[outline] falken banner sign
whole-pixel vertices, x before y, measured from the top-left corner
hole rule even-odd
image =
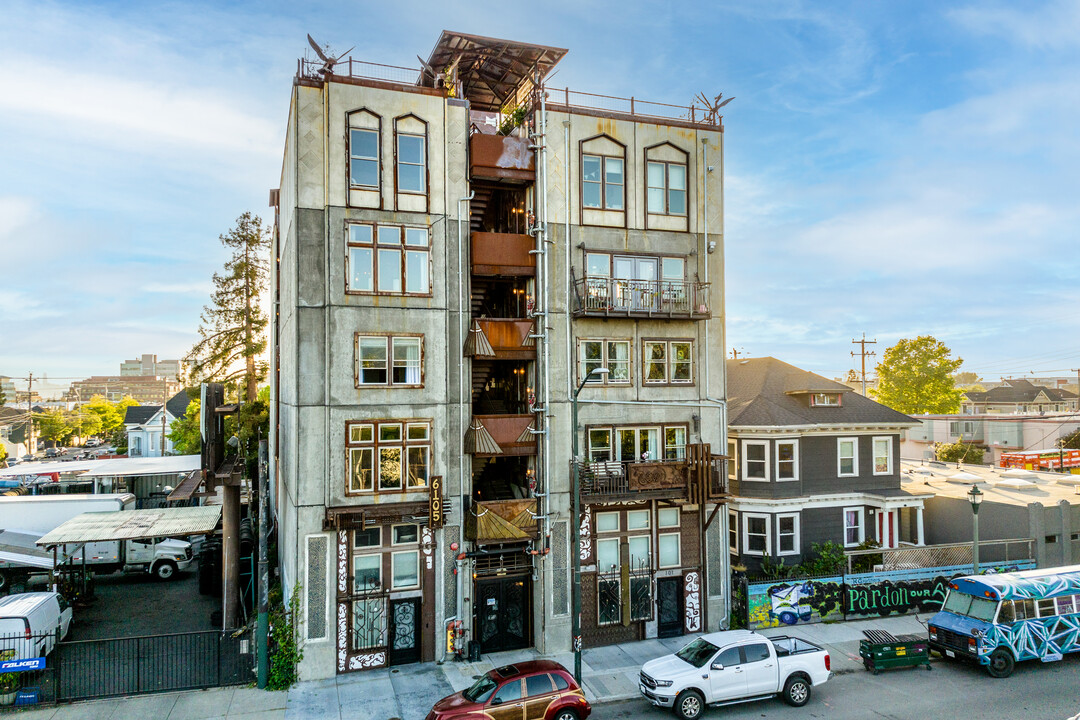
[[[46,659],[43,657],[39,658],[20,659],[0,661],[0,673],[19,672],[45,669],[46,663]]]

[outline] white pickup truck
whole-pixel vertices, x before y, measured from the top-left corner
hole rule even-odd
[[[672,708],[677,716],[686,720],[697,719],[708,705],[727,705],[768,698],[780,694],[787,703],[798,707],[808,703],[812,687],[826,682],[831,674],[830,658],[826,651],[804,640],[788,637],[768,638],[748,630],[733,630],[704,635],[692,641],[678,652],[644,663],[639,678],[639,690],[654,706]]]

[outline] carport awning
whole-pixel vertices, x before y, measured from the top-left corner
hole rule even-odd
[[[40,533],[33,533],[8,530],[0,530],[0,560],[27,566],[52,570],[54,566],[54,559],[52,554],[36,546]]]
[[[67,544],[121,540],[151,539],[157,537],[171,537],[210,533],[214,530],[221,516],[221,506],[169,508],[84,513],[65,522],[38,540],[36,545],[50,547]]]

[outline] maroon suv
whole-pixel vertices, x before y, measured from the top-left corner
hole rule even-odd
[[[586,720],[591,712],[591,706],[569,672],[559,664],[552,661],[536,660],[496,668],[480,678],[468,689],[445,698],[435,704],[425,720],[479,720],[489,718],[493,720]]]

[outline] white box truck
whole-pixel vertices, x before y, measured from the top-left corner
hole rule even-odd
[[[68,520],[87,512],[111,512],[135,509],[135,495],[125,494],[76,494],[0,497],[0,530],[13,538],[42,537]],[[69,555],[76,566],[82,565],[84,554],[86,567],[96,573],[131,572],[149,573],[160,579],[172,579],[178,571],[186,570],[192,562],[191,544],[185,541],[169,539],[149,539],[144,541],[128,540],[87,543],[77,551],[73,548]],[[5,546],[0,533],[0,590],[5,590],[13,579],[48,571],[42,569],[40,558],[20,558],[19,545],[24,543],[13,540]]]

